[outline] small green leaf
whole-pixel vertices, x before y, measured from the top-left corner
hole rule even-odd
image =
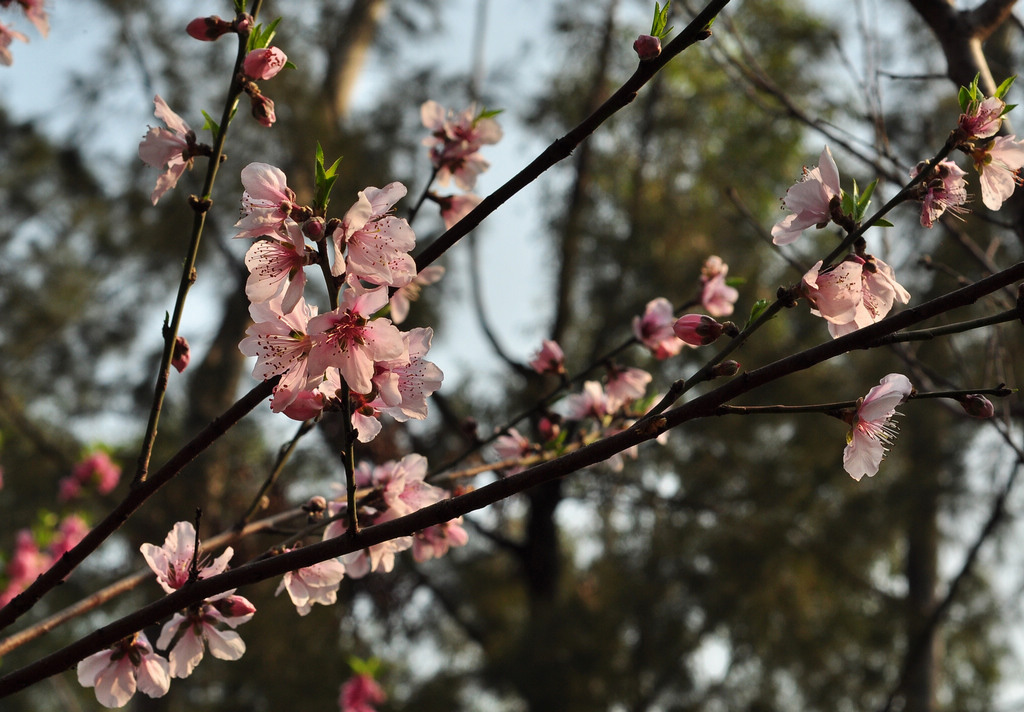
[[[672,2],[667,2],[663,9],[656,1],[655,11],[652,23],[652,28],[650,34],[655,37],[663,38],[675,28],[670,27],[666,28],[668,17],[669,7]]]
[[[994,96],[998,98],[1005,96],[1015,80],[1016,75],[1014,75],[1009,77],[1000,84],[997,88],[995,92]]]
[[[489,110],[484,107],[474,119],[473,122],[474,125],[480,121],[484,119],[492,118],[504,112],[504,109],[495,109]]]
[[[858,189],[856,181],[854,179],[853,186],[853,190],[852,194],[842,190],[841,201],[841,208],[843,213],[847,215],[851,215],[855,213],[855,208],[857,203]]]
[[[246,9],[245,6],[245,0],[234,0],[234,8],[236,14],[244,13]]]
[[[340,156],[329,168],[324,168],[324,156],[322,148],[318,141],[315,154],[315,192],[314,207],[324,212],[329,204],[330,194],[337,177],[337,170],[342,159]]]
[[[727,278],[725,282],[727,286],[737,287],[746,284],[747,279],[743,277],[731,277]]]
[[[750,326],[752,324],[766,311],[770,304],[767,300],[759,299],[754,304],[752,308],[747,322],[745,328]]]
[[[375,657],[364,660],[354,656],[349,658],[348,663],[355,674],[360,675],[366,675],[374,678],[381,665],[380,659]]]
[[[202,114],[205,120],[202,130],[209,129],[215,137],[220,133],[220,128],[217,122],[203,109]]]
[[[873,226],[880,227],[894,227],[894,224],[883,218],[881,218],[875,222]]]

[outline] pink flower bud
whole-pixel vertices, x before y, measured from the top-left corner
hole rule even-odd
[[[267,80],[277,75],[287,62],[287,56],[277,47],[266,48],[253,50],[246,55],[243,64],[243,72],[248,78],[256,80]]]
[[[248,36],[252,28],[254,22],[252,16],[247,13],[243,14],[235,21],[234,26],[236,32],[243,36]]]
[[[302,231],[304,235],[314,242],[318,242],[324,238],[326,231],[325,220],[321,217],[313,217],[302,223]]]
[[[993,417],[995,413],[993,404],[990,400],[983,396],[975,394],[969,394],[958,399],[965,412],[972,417],[981,419],[985,419]]]
[[[653,59],[659,56],[662,50],[660,38],[650,35],[640,35],[633,44],[633,47],[641,61],[645,61]]]
[[[719,338],[723,332],[723,325],[711,317],[698,314],[688,314],[679,318],[673,325],[673,331],[677,338],[692,346],[698,346],[710,344]]]
[[[256,613],[254,605],[244,597],[236,595],[232,595],[225,598],[217,600],[212,602],[215,609],[222,615],[228,618],[242,617]]]
[[[232,27],[231,23],[224,20],[215,15],[215,16],[196,18],[189,22],[186,28],[187,34],[195,39],[202,41],[215,41],[225,34],[232,32]]]
[[[182,336],[178,336],[174,345],[171,364],[179,373],[183,372],[190,362],[190,346],[186,339]]]

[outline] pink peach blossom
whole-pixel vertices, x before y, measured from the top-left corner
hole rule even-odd
[[[541,349],[529,363],[530,367],[536,372],[540,374],[550,373],[556,375],[565,374],[564,354],[558,343],[552,340],[543,340]]]
[[[246,330],[247,337],[240,342],[239,349],[245,356],[255,356],[257,360],[252,376],[261,380],[268,380],[276,375],[282,377],[274,389],[274,398],[270,407],[276,412],[281,412],[294,402],[300,392],[307,389],[309,381],[323,375],[324,369],[317,371],[310,369],[309,357],[314,345],[313,337],[308,333],[310,320],[316,316],[316,307],[307,305],[301,297],[292,311],[283,314],[282,297],[278,295],[264,302],[250,304],[250,313],[255,323]]]
[[[984,147],[971,152],[975,167],[979,174],[983,204],[991,210],[997,211],[1012,194],[1016,186],[1024,182],[1019,171],[1024,165],[1024,141],[1017,140],[1015,136],[1000,136],[987,143]]]
[[[446,230],[449,230],[457,223],[474,209],[482,202],[482,198],[472,193],[443,197],[437,199],[441,209],[441,215]]]
[[[996,97],[989,97],[979,102],[973,102],[968,111],[960,115],[958,122],[959,129],[968,140],[989,138],[995,135],[1001,127],[1003,114],[1007,104],[1001,99]]]
[[[966,173],[955,163],[947,159],[942,161],[935,167],[931,178],[925,180],[923,186],[924,194],[921,199],[922,205],[920,222],[923,227],[931,228],[936,220],[948,210],[955,215],[967,211],[963,206],[968,200],[965,178]],[[911,178],[915,177],[927,166],[927,162],[921,162],[911,172]]]
[[[728,266],[717,256],[710,256],[702,269],[702,283],[701,304],[704,310],[714,317],[728,316],[732,314],[739,295],[736,289],[726,284],[726,277],[728,273]]]
[[[660,297],[648,302],[642,317],[633,317],[633,333],[652,353],[658,359],[665,359],[680,353],[684,343],[676,337],[673,331],[673,324],[675,320],[673,307],[667,299]]]
[[[193,525],[185,520],[176,523],[168,534],[162,547],[147,543],[141,545],[140,550],[147,563],[157,576],[157,581],[166,593],[172,593],[187,583],[195,555],[196,532]],[[219,574],[225,571],[233,554],[232,547],[227,547],[218,558],[207,564],[202,557],[197,563],[198,578],[205,578]]]
[[[841,196],[840,180],[837,166],[827,145],[823,150],[818,165],[812,169],[804,168],[802,179],[789,189],[783,199],[783,206],[793,213],[780,221],[772,228],[773,242],[777,245],[784,245],[794,242],[804,230],[812,226],[823,227],[831,221],[831,199]]]
[[[195,133],[182,118],[172,111],[158,94],[154,100],[156,117],[165,123],[167,129],[151,126],[139,146],[139,157],[149,166],[159,168],[166,166],[166,171],[158,179],[154,190],[151,195],[152,204],[156,205],[160,197],[175,186],[185,170],[192,167],[196,137]]]
[[[877,473],[879,466],[898,431],[891,421],[896,413],[895,408],[909,397],[913,388],[908,378],[900,374],[889,374],[861,400],[853,417],[851,430],[847,436],[847,445],[844,451],[844,468],[857,482],[865,475],[872,477]]]
[[[337,559],[330,559],[285,574],[274,595],[280,595],[282,590],[286,590],[300,617],[307,615],[314,604],[331,605],[336,602],[338,589],[345,572],[344,565]]]
[[[302,298],[306,279],[304,267],[313,261],[312,251],[307,247],[300,226],[289,220],[276,235],[256,240],[245,255],[245,263],[250,273],[247,279],[245,290],[250,302],[264,302],[282,292],[281,309],[283,313],[290,313]]]
[[[650,35],[639,35],[633,44],[633,48],[641,61],[645,61],[653,59],[659,56],[662,50],[661,42],[658,37]]]
[[[446,269],[442,266],[431,265],[421,270],[412,281],[400,287],[390,298],[391,311],[390,316],[394,324],[401,324],[408,316],[411,302],[417,301],[421,293],[422,287],[437,282],[443,277]]]
[[[241,201],[243,216],[234,226],[241,229],[234,237],[258,237],[266,235],[277,236],[284,227],[295,201],[295,194],[287,185],[287,178],[280,169],[265,163],[253,162],[241,170],[241,179],[244,189]]]
[[[383,318],[371,319],[372,315],[388,302],[387,289],[382,287],[362,293],[354,288],[346,290],[342,303],[336,310],[311,318],[308,325],[313,344],[308,357],[310,374],[323,374],[327,368],[338,368],[350,389],[357,393],[365,394],[371,391],[375,363],[408,359],[408,350],[400,332],[389,320]]]
[[[170,683],[168,662],[154,651],[144,633],[140,631],[109,648],[82,659],[77,666],[78,682],[84,687],[94,687],[97,699],[103,706],[115,708],[124,707],[137,690],[152,698],[159,698],[167,693]]]
[[[431,135],[423,140],[423,145],[430,147],[430,158],[437,171],[437,182],[444,187],[453,176],[457,186],[464,191],[473,190],[478,174],[489,168],[489,163],[477,152],[482,145],[498,143],[502,136],[502,131],[498,123],[492,118],[480,118],[474,105],[457,115],[445,109],[435,101],[427,101],[421,107],[421,118],[424,126],[431,131]]]
[[[208,646],[212,656],[223,660],[238,660],[244,653],[247,647],[237,632],[220,628],[221,624],[233,627],[251,618],[251,614],[237,618],[228,618],[221,613],[207,600],[197,607],[187,609],[184,613],[177,613],[163,627],[157,642],[158,647],[166,649],[174,642],[169,652],[169,672],[172,677],[185,678],[189,676],[204,656],[205,650]]]
[[[407,190],[403,184],[395,182],[381,188],[369,187],[358,194],[358,199],[342,219],[341,226],[332,234],[335,250],[332,272],[336,277],[348,271],[350,279],[356,279],[378,285],[400,287],[413,281],[416,275],[415,262],[409,253],[415,248],[415,235],[405,218],[397,218],[389,214],[395,203],[406,195]],[[344,260],[341,254],[346,249]]]

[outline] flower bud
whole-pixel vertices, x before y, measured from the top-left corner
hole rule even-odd
[[[265,80],[276,76],[284,66],[287,61],[287,56],[278,47],[251,50],[246,56],[243,62],[243,73],[249,78],[255,80]]]
[[[276,122],[276,116],[273,101],[257,91],[250,93],[252,115],[260,124],[266,127],[270,127]]]
[[[316,513],[324,511],[327,507],[327,502],[324,496],[317,495],[310,498],[302,507],[302,509],[309,513]]]
[[[314,242],[318,242],[323,239],[326,233],[326,226],[324,218],[320,217],[311,217],[302,224],[302,231],[305,236]]]
[[[641,61],[645,61],[653,59],[659,56],[662,50],[660,38],[650,35],[640,35],[633,44],[633,47]]]
[[[254,605],[244,597],[237,595],[232,595],[225,598],[210,602],[219,613],[227,618],[232,618],[250,615],[256,612]]]
[[[739,363],[733,360],[727,360],[715,365],[711,370],[711,375],[714,377],[726,377],[735,375],[739,370],[741,366]]]
[[[965,412],[972,417],[981,419],[985,419],[993,417],[995,413],[993,403],[985,397],[977,394],[969,394],[958,399]]]
[[[225,34],[233,31],[232,24],[222,19],[215,15],[215,16],[196,18],[189,22],[186,28],[187,34],[195,39],[202,41],[215,41]]]
[[[697,314],[688,314],[679,318],[673,325],[673,331],[677,338],[692,346],[700,346],[712,343],[720,337],[724,329],[723,325],[716,320],[708,316]]]
[[[178,336],[174,344],[171,364],[179,373],[183,372],[190,362],[190,346],[188,342],[184,337]]]

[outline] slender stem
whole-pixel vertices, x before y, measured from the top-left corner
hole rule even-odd
[[[315,421],[311,419],[302,422],[292,439],[281,448],[273,467],[256,494],[248,508],[233,529],[240,530],[264,507],[263,499],[276,482],[285,465],[297,446],[302,437],[312,430]]]
[[[132,486],[136,486],[146,480],[168,383],[174,349],[188,293],[196,278],[195,267],[201,238],[208,210],[212,205],[212,191],[221,161],[228,128],[242,91],[241,69],[246,53],[247,36],[239,34],[237,54],[221,118],[220,129],[215,136],[200,199],[190,197],[189,202],[194,211],[193,224],[173,313],[169,321],[164,324],[164,348],[154,390],[154,396]],[[263,0],[254,0],[251,14],[254,20],[259,13]]]
[[[347,509],[348,531],[354,534],[359,531],[356,496],[355,467],[355,461],[354,450],[355,440],[353,436],[351,392],[347,384],[342,378],[342,387],[340,391],[340,396],[343,407],[343,427],[344,445],[343,462],[346,475],[347,491]]]
[[[439,171],[439,166],[434,166],[429,179],[426,184],[422,192],[414,205],[410,210],[407,217],[407,222],[411,225],[415,219],[419,211],[426,199]]]

